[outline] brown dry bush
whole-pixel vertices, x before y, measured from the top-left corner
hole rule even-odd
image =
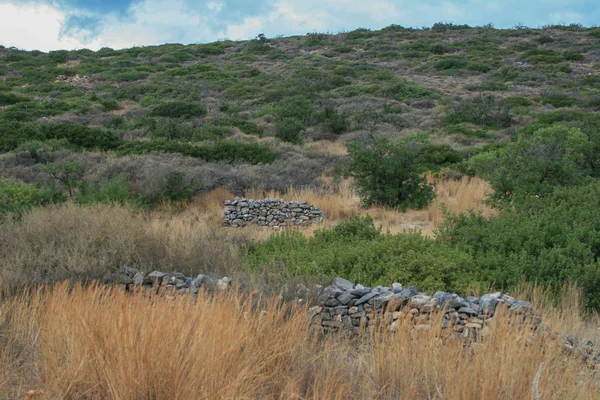
[[[32,210],[20,220],[7,221],[0,226],[0,280],[16,284],[49,280],[97,278],[124,265],[141,268],[146,271],[156,269],[189,273],[226,273],[239,265],[239,246],[247,239],[232,232],[227,239],[224,232],[207,225],[206,221],[189,218],[168,218],[169,213],[143,213],[126,206],[108,205],[99,205],[88,207],[68,204]]]
[[[541,307],[543,300],[533,298],[548,327],[532,335],[529,326],[514,327],[503,312],[495,318],[489,339],[467,345],[445,336],[439,327],[410,334],[408,320],[393,334],[377,329],[356,339],[348,340],[334,335],[320,339],[309,334],[306,309],[280,303],[276,298],[266,299],[262,308],[256,308],[238,292],[211,297],[201,294],[195,303],[191,297],[149,297],[140,292],[130,295],[106,287],[61,285],[24,293],[3,303],[0,316],[0,398],[23,398],[28,391],[38,390],[39,398],[106,399],[310,399],[527,399],[591,399],[600,397],[595,375],[577,358],[563,351],[559,338],[569,331],[586,326],[577,309],[565,308],[558,310]],[[534,377],[541,370],[539,382]]]

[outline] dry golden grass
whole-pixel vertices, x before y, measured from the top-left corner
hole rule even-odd
[[[326,183],[323,190],[319,192],[312,189],[297,189],[290,187],[286,193],[270,192],[251,190],[246,194],[250,198],[281,198],[289,201],[296,200],[306,201],[322,209],[325,219],[325,226],[331,226],[337,223],[340,219],[359,214],[368,214],[372,216],[377,224],[382,225],[384,229],[394,233],[402,232],[406,230],[420,230],[423,234],[431,236],[444,220],[441,206],[444,205],[449,212],[454,213],[465,212],[469,210],[481,211],[485,215],[490,215],[495,211],[481,203],[491,191],[489,184],[480,178],[464,177],[458,180],[435,179],[437,197],[425,210],[410,210],[406,212],[380,207],[373,207],[366,209],[360,208],[360,199],[352,187],[351,180],[346,180],[338,184]],[[303,231],[308,234],[320,227],[314,226]]]
[[[542,310],[548,329],[545,335],[530,336],[529,329],[510,326],[505,315],[496,316],[489,340],[466,347],[453,339],[444,339],[440,329],[434,328],[412,336],[406,323],[394,334],[375,332],[356,340],[344,340],[334,336],[319,340],[309,334],[306,309],[279,304],[276,298],[267,299],[261,308],[253,307],[246,297],[234,292],[213,297],[201,295],[195,304],[189,296],[170,298],[149,298],[140,293],[130,295],[104,287],[58,285],[5,300],[0,307],[0,398],[77,399],[471,399],[529,399],[535,391],[541,399],[592,399],[600,396],[595,376],[576,358],[562,351],[559,338],[568,332],[590,330],[575,308],[576,300],[558,311],[545,307],[544,293],[533,291],[533,300]],[[542,365],[543,369],[537,386],[533,379]]]

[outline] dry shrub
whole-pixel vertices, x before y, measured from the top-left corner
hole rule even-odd
[[[76,278],[94,278],[115,270],[123,264],[149,271],[155,269],[171,271],[175,270],[190,274],[197,273],[226,273],[239,265],[239,244],[245,241],[240,232],[225,232],[207,224],[205,220],[171,214],[167,212],[143,213],[126,206],[112,205],[97,205],[90,207],[83,207],[72,204],[32,210],[19,221],[11,221],[3,223],[0,230],[0,279],[17,285],[27,282]]]
[[[23,398],[28,391],[37,391],[39,398],[115,399],[162,398],[185,399],[277,399],[366,399],[373,398],[424,399],[526,399],[535,394],[544,399],[592,399],[600,395],[594,375],[579,359],[564,352],[557,338],[572,330],[587,325],[575,309],[554,310],[543,308],[543,314],[548,328],[532,336],[529,326],[510,326],[504,313],[495,316],[489,339],[468,345],[445,336],[438,327],[409,334],[410,323],[402,324],[395,334],[375,330],[358,339],[347,340],[334,336],[320,340],[309,334],[306,309],[282,304],[275,298],[266,299],[261,308],[253,307],[249,298],[237,292],[210,297],[201,294],[195,303],[189,297],[149,297],[140,292],[130,295],[104,287],[58,285],[8,299],[2,304],[0,318],[0,366],[0,392],[8,398]],[[539,384],[534,378],[541,369]]]

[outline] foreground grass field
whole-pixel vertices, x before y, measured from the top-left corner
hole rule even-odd
[[[279,302],[277,297],[261,299],[238,293],[199,297],[196,303],[189,297],[147,297],[140,293],[129,295],[105,287],[60,285],[47,286],[4,301],[0,307],[0,398],[73,399],[374,399],[591,399],[600,397],[596,377],[577,358],[567,354],[558,339],[570,332],[591,335],[598,320],[588,319],[586,324],[579,313],[576,293],[570,289],[561,309],[548,308],[544,293],[534,290],[522,294],[532,298],[548,327],[532,336],[528,328],[511,327],[505,314],[496,316],[491,335],[485,342],[465,346],[454,339],[445,339],[441,330],[433,328],[418,335],[410,335],[407,323],[394,334],[374,331],[358,339],[346,340],[339,337],[319,338],[309,333],[306,309]]]

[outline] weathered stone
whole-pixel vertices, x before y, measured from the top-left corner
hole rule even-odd
[[[486,294],[481,297],[479,303],[481,307],[483,312],[492,315],[494,314],[496,307],[498,303],[498,299],[501,295],[497,297],[493,297],[492,295]]]
[[[510,312],[522,312],[530,310],[532,307],[531,303],[527,301],[517,301],[512,304],[509,309]]]
[[[359,305],[365,303],[371,299],[377,296],[377,293],[373,292],[369,292],[371,293],[368,293],[363,296],[356,301],[355,305]]]
[[[410,298],[417,295],[418,294],[418,290],[415,286],[411,286],[402,290],[401,290],[399,294],[406,298]]]
[[[354,288],[354,284],[348,280],[347,280],[343,278],[337,277],[333,279],[332,285],[337,287],[342,290],[346,291],[351,290]]]
[[[324,302],[324,305],[328,307],[335,307],[339,305],[340,304],[338,300],[333,298],[330,298]]]
[[[337,300],[342,304],[347,305],[354,297],[353,295],[348,292],[345,292],[338,296]]]
[[[469,307],[461,307],[458,311],[459,314],[476,315],[478,315],[476,311],[473,308]]]

